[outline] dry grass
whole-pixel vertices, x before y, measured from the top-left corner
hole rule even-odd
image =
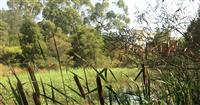
[[[4,76],[12,74],[11,70],[8,66],[1,64],[0,65],[0,76]],[[16,72],[17,74],[20,73],[24,72],[25,70],[21,68],[17,67],[14,67],[15,74]]]

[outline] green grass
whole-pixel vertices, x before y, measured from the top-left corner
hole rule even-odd
[[[139,69],[121,68],[114,68],[110,70],[106,69],[99,69],[96,71],[92,69],[84,69],[81,68],[77,69],[62,69],[63,76],[62,78],[60,70],[55,70],[43,71],[41,70],[35,73],[36,78],[39,85],[40,92],[39,98],[42,104],[43,105],[46,101],[50,105],[58,104],[63,105],[99,105],[102,96],[106,104],[101,105],[119,105],[116,103],[120,103],[120,105],[132,105],[132,103],[129,96],[135,96],[139,99],[133,101],[141,105],[158,105],[159,103],[162,105],[166,104],[179,105],[191,105],[192,99],[191,91],[196,89],[191,88],[191,84],[188,83],[179,79],[173,72],[169,73],[165,73],[161,71],[149,70],[149,79],[150,85],[143,85],[143,79],[142,74],[135,82],[134,80],[139,72]],[[27,100],[30,105],[34,104],[33,93],[36,93],[36,89],[34,83],[30,82],[35,80],[33,79],[31,80],[28,72],[22,72],[17,74],[17,76],[21,82],[23,87],[23,88],[20,94],[19,90],[20,90],[19,82],[17,83],[16,77],[13,75],[4,76],[0,76],[0,104],[13,105],[15,100],[16,103],[21,103],[18,97],[23,96],[23,90],[27,98],[22,98]],[[8,81],[9,76],[12,85],[11,87]],[[15,89],[11,89],[12,86]],[[91,102],[93,104],[87,104]],[[110,104],[111,101],[114,104]],[[103,92],[103,94],[99,93]]]
[[[116,91],[122,91],[129,85],[130,81],[134,80],[134,79],[139,71],[138,69],[118,68],[114,68],[110,71],[112,71],[115,77],[115,78],[113,76],[111,72],[107,72],[107,81],[110,81],[108,82],[103,82],[103,86],[112,85],[113,89]],[[74,98],[76,100],[81,103],[83,101],[81,97],[78,96],[75,92],[70,89],[71,88],[75,90],[79,92],[75,82],[73,78],[74,74],[78,75],[79,79],[81,83],[84,88],[84,91],[87,91],[86,86],[86,81],[83,69],[79,68],[80,69],[75,69],[63,70],[63,74],[65,86],[70,88],[66,88],[67,95]],[[51,80],[52,82],[54,87],[63,92],[64,93],[61,75],[61,72],[58,70],[52,70],[48,71],[38,72],[35,73],[38,83],[39,81],[39,85],[41,93],[42,93],[42,89],[40,81],[41,79],[45,85],[45,90],[47,94],[47,96],[51,97],[52,96],[52,92],[51,88],[47,84],[51,84]],[[1,87],[0,93],[2,93],[2,95],[6,98],[3,100],[7,101],[8,104],[12,103],[12,95],[13,95],[10,89],[8,82],[8,77],[4,77],[0,76],[0,82],[6,87],[8,91],[7,91]],[[27,97],[31,97],[31,94],[33,91],[29,78],[29,74],[26,72],[24,72],[17,75],[23,84],[24,89],[27,95]],[[90,69],[86,69],[87,80],[88,82],[88,86],[90,90],[94,89],[96,86],[96,73],[94,70]],[[65,101],[65,97],[63,97],[60,93],[56,92],[55,91],[55,96],[58,101],[62,103],[66,102]],[[97,92],[95,92],[91,94],[92,99],[97,101],[95,102],[97,102],[98,98]],[[9,77],[11,80],[13,85],[15,86],[16,84],[16,80],[14,76],[10,75]],[[32,99],[28,98],[31,103]],[[117,80],[115,80],[116,77]],[[99,71],[101,70],[100,68]],[[106,95],[106,90],[105,93]]]

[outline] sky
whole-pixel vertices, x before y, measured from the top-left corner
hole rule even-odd
[[[0,9],[4,9],[2,8],[7,9],[7,0],[0,0]]]
[[[131,20],[131,26],[134,27],[139,28],[150,27],[154,28],[159,26],[160,27],[161,27],[161,23],[155,24],[156,20],[161,13],[163,7],[167,11],[170,16],[176,15],[180,15],[179,18],[180,20],[176,21],[178,22],[172,23],[173,25],[178,27],[182,32],[185,32],[187,28],[187,27],[190,23],[191,20],[197,17],[197,12],[199,7],[200,1],[200,0],[165,0],[162,2],[163,0],[125,0],[125,1],[129,8],[129,13]],[[146,13],[146,15],[145,16],[147,21],[150,22],[149,25],[145,24],[146,23],[139,24],[135,21],[137,21],[137,15],[134,14],[137,10],[141,12],[142,13]],[[172,37],[179,37],[181,36],[180,33],[173,31],[172,33]],[[176,12],[179,8],[183,9],[183,11],[181,12]],[[179,22],[180,23],[184,23],[182,22],[187,22],[184,24],[179,25],[181,26],[177,26]],[[157,8],[159,9],[155,10],[155,7],[158,5],[156,4],[160,4]],[[186,19],[181,19],[184,18]]]
[[[170,14],[174,14],[176,10],[178,10],[179,7],[184,8],[185,8],[184,12],[180,14],[180,17],[186,17],[190,19],[197,17],[197,12],[200,2],[200,0],[165,0],[162,2],[163,0],[124,0],[126,4],[128,7],[129,15],[131,22],[130,26],[132,27],[141,28],[146,27],[150,25],[150,27],[156,27],[159,25],[154,23],[156,19],[160,14],[161,13],[160,11],[163,7],[169,11],[166,11]],[[137,23],[138,18],[136,17],[141,13],[146,13],[145,16],[147,21],[151,23],[148,25],[144,23],[140,24]],[[7,4],[6,5],[7,0],[0,0],[0,9],[8,9]],[[154,9],[159,3],[161,4],[159,8],[158,6],[159,9],[155,10]],[[97,2],[102,0],[92,0],[90,1]],[[110,0],[110,2],[116,1],[114,0]],[[38,19],[39,19],[42,17],[40,16]],[[188,25],[184,26],[186,28],[187,26]],[[189,25],[189,21],[188,19],[188,23]],[[114,7],[113,9],[115,9]],[[112,10],[112,7],[111,8]],[[137,12],[138,11],[140,12]]]

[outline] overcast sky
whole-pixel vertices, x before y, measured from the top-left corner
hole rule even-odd
[[[167,8],[167,12],[173,14],[179,7],[184,8],[185,8],[184,13],[181,14],[182,18],[183,17],[195,18],[196,16],[200,1],[200,0],[164,0],[164,2],[165,3],[161,3],[163,0],[124,0],[126,3],[128,7],[129,11],[129,16],[131,20],[131,27],[143,27],[147,25],[145,24],[138,24],[136,23],[137,19],[136,14],[135,14],[138,10],[141,13],[148,13],[144,15],[149,18],[146,20],[150,22],[151,27],[156,27],[155,23],[154,25],[153,23],[155,19],[159,14],[160,16],[160,9],[154,10],[154,9],[158,3],[162,4],[163,5],[157,8],[160,8],[165,7],[166,10]],[[5,8],[3,9],[8,9],[7,4],[6,5],[7,0],[0,0],[0,9]],[[102,1],[103,0],[90,0],[94,2]],[[112,2],[116,0],[110,0]],[[113,9],[115,9],[114,7]]]

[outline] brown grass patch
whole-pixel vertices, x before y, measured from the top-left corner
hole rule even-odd
[[[0,64],[0,76],[4,76],[12,74],[12,72],[10,68],[6,65]],[[24,71],[23,69],[18,67],[14,67],[15,74],[16,73],[20,73]]]

